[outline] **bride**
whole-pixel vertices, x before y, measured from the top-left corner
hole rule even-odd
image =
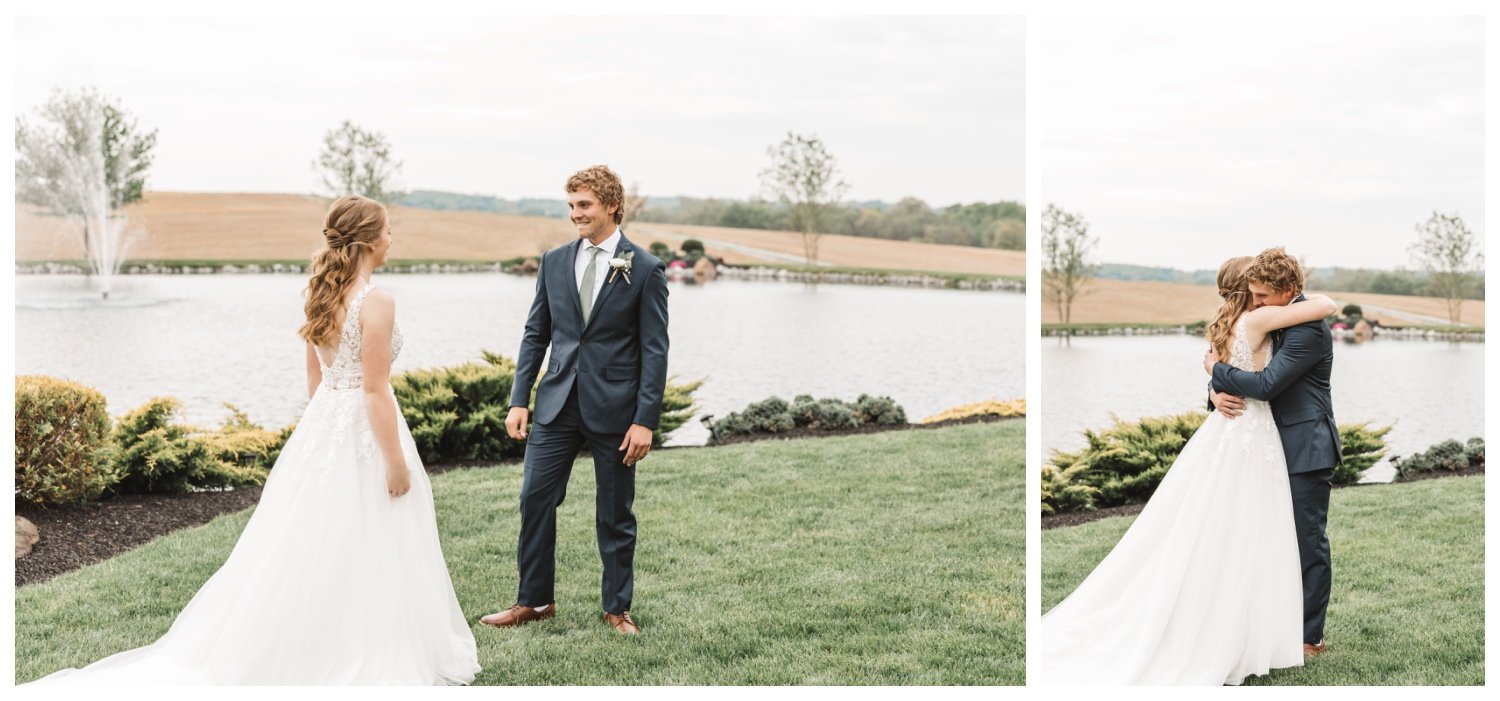
[[[1070,596],[1043,615],[1036,643],[1029,649],[1029,684],[1240,684],[1246,676],[1303,664],[1301,576],[1288,473],[1279,434],[1268,403],[1247,398],[1243,415],[1230,419],[1213,412],[1184,447],[1140,515],[1110,553]],[[1220,360],[1250,372],[1263,369],[1269,359],[1272,331],[1323,318],[1337,310],[1332,300],[1317,294],[1294,304],[1254,308],[1245,273],[1254,258],[1240,257],[1222,264],[1217,279],[1222,303],[1207,335]]]
[[[461,612],[440,547],[429,480],[389,384],[389,368],[402,346],[393,297],[370,284],[371,272],[384,263],[392,241],[385,207],[370,199],[349,195],[331,205],[323,231],[327,245],[314,259],[300,335],[307,341],[308,406],[270,473],[256,509],[224,565],[198,591],[162,637],[146,647],[115,654],[79,670],[62,670],[37,682],[108,684],[467,684],[479,671],[475,640]]]

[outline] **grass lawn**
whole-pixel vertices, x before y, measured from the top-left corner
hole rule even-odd
[[[511,604],[515,595],[520,467],[458,470],[433,476],[443,547],[463,610],[473,623],[481,665],[480,684],[1021,684],[1024,676],[1024,421],[1008,421],[939,429],[659,451],[641,465],[635,505],[639,523],[634,615],[645,631],[639,639],[623,638],[599,622],[599,563],[594,540],[592,466],[580,461],[559,517],[558,618],[511,631],[478,625],[477,617]],[[247,511],[169,535],[111,560],[16,590],[16,679],[21,682],[153,641],[224,559],[248,517]]]
[[[1250,684],[1293,685],[1480,685],[1484,683],[1484,477],[1449,478],[1333,490],[1329,526],[1334,569],[1333,590],[1325,632],[1330,650],[1300,668],[1286,669],[1246,681]],[[1043,611],[1061,601],[1111,549],[1133,520],[1132,515],[1043,531]]]

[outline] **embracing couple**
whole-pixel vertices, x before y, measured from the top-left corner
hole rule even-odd
[[[1070,596],[1045,614],[1029,657],[1028,682],[1042,684],[1239,684],[1249,675],[1297,665],[1324,651],[1323,629],[1331,588],[1331,561],[1325,523],[1334,468],[1341,463],[1341,448],[1331,402],[1332,337],[1324,319],[1337,311],[1333,301],[1322,295],[1304,296],[1302,266],[1279,247],[1231,260],[1221,266],[1217,279],[1221,305],[1207,331],[1210,347],[1204,358],[1211,414],[1183,448],[1147,504],[1113,550]]]
[[[305,341],[309,404],[267,478],[259,503],[226,562],[196,593],[165,634],[150,645],[113,655],[80,670],[63,670],[39,681],[102,684],[468,684],[480,670],[473,635],[459,605],[439,543],[430,482],[389,383],[390,368],[402,347],[394,297],[371,284],[371,274],[385,262],[394,237],[385,207],[365,197],[347,196],[333,203],[324,222],[325,245],[314,258],[300,334]],[[625,238],[618,227],[623,200],[622,181],[606,166],[594,166],[569,177],[565,190],[579,239],[544,254],[522,342],[506,426],[512,438],[527,439],[531,390],[550,346],[550,361],[537,389],[520,496],[519,593],[515,606],[481,621],[504,628],[555,615],[554,576],[556,517],[574,460],[586,446],[594,459],[599,550],[603,563],[602,620],[619,633],[639,633],[631,614],[636,523],[632,510],[636,465],[650,450],[665,387],[668,345],[667,290],[663,263]]]

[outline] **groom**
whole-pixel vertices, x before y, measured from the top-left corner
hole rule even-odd
[[[1246,372],[1205,355],[1205,368],[1211,373],[1210,402],[1229,419],[1239,415],[1245,407],[1242,397],[1269,400],[1281,438],[1289,473],[1303,580],[1304,612],[1304,653],[1311,658],[1325,651],[1323,631],[1331,589],[1331,559],[1326,529],[1329,498],[1334,468],[1341,464],[1341,444],[1331,405],[1330,380],[1333,357],[1332,336],[1326,322],[1318,319],[1273,333],[1273,357],[1261,372]],[[1281,247],[1261,251],[1247,271],[1252,308],[1268,305],[1283,306],[1302,299],[1303,268]]]
[[[519,591],[516,603],[508,609],[482,618],[484,624],[505,628],[554,617],[556,510],[563,501],[572,466],[582,447],[591,451],[595,468],[597,541],[603,566],[601,593],[604,621],[620,633],[639,634],[639,628],[631,617],[636,521],[632,512],[636,464],[647,455],[660,417],[667,370],[668,334],[667,289],[663,263],[625,238],[618,226],[622,217],[623,187],[620,178],[606,166],[597,165],[574,174],[566,183],[570,218],[580,238],[542,255],[535,293],[520,348],[506,427],[513,439],[526,439],[531,389],[550,345],[550,360],[536,392],[536,414],[525,452],[518,553]]]

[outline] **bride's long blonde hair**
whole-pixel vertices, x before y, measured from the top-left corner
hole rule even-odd
[[[1227,260],[1220,267],[1217,277],[1218,294],[1223,299],[1212,322],[1207,326],[1206,333],[1208,340],[1222,362],[1229,362],[1230,346],[1234,333],[1234,328],[1241,314],[1248,309],[1250,299],[1247,272],[1255,258],[1250,256],[1242,256]]]
[[[325,246],[314,254],[304,307],[306,321],[297,333],[316,346],[334,345],[340,332],[337,321],[337,313],[344,308],[346,298],[358,280],[358,273],[365,256],[373,255],[373,246],[384,233],[387,223],[387,213],[383,205],[371,199],[357,195],[349,195],[334,201],[326,216],[323,231]]]

